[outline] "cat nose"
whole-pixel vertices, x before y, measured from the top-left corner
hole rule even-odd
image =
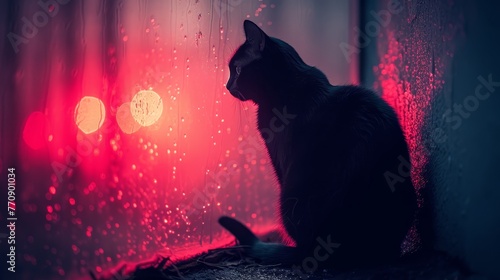
[[[227,85],[226,86],[226,87],[232,95],[237,96],[237,95],[241,95],[241,94],[238,87],[235,82],[233,82]]]
[[[243,101],[248,100],[244,96],[240,91],[238,86],[237,85],[236,80],[232,79],[230,79],[226,85],[226,87],[231,94],[232,95],[237,98]]]

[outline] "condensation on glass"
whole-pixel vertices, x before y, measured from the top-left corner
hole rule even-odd
[[[25,270],[42,275],[88,275],[89,270],[99,273],[122,262],[135,262],[149,259],[157,254],[179,257],[229,242],[230,238],[216,222],[220,214],[236,217],[258,231],[276,227],[277,186],[264,146],[255,128],[254,104],[237,102],[224,87],[229,74],[227,64],[232,54],[244,39],[242,24],[245,18],[256,22],[268,33],[292,44],[307,62],[323,70],[333,83],[344,84],[351,82],[349,63],[339,45],[348,39],[348,1],[323,1],[321,5],[305,1],[92,1],[74,0],[54,2],[44,5],[31,1],[15,1],[16,13],[2,20],[4,26],[15,25],[9,32],[19,35],[6,43],[11,54],[10,63],[12,93],[2,107],[12,106],[18,120],[19,142],[13,145],[21,183],[17,199],[22,220],[18,234],[19,258]]]

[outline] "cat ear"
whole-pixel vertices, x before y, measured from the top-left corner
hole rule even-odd
[[[244,28],[246,39],[252,46],[260,51],[263,51],[265,44],[266,35],[256,24],[251,21],[245,19],[244,24]]]

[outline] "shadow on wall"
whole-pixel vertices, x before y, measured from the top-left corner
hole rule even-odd
[[[498,276],[498,270],[493,262],[500,259],[500,211],[499,207],[500,191],[497,180],[500,134],[500,119],[496,111],[500,106],[500,99],[497,95],[500,90],[500,55],[496,49],[498,38],[491,35],[497,34],[500,27],[495,13],[500,7],[490,1],[463,1],[401,1],[402,9],[387,22],[380,22],[376,46],[367,46],[364,69],[374,69],[373,76],[365,77],[364,82],[375,81],[375,86],[398,113],[409,143],[413,166],[412,179],[419,192],[420,209],[416,224],[419,235],[411,234],[409,244],[418,244],[423,249],[443,250],[465,262],[472,273],[494,277]],[[371,6],[365,11],[367,27],[370,20],[377,21],[375,14],[381,14],[393,1],[379,1],[378,6]],[[417,247],[407,246],[406,251],[412,251]]]

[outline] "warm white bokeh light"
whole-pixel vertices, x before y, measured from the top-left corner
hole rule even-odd
[[[163,105],[161,97],[155,92],[151,90],[142,90],[135,95],[130,103],[130,111],[132,116],[139,125],[145,126],[149,126],[155,123],[160,117],[163,111]]]
[[[131,113],[130,106],[130,102],[127,102],[118,107],[116,115],[116,118],[118,125],[123,132],[127,134],[131,134],[136,132],[140,129],[141,125],[134,119]]]
[[[90,96],[84,96],[79,102],[76,107],[74,116],[75,122],[80,130],[87,135],[96,131],[101,127],[104,122],[105,116],[106,114],[104,105],[102,101],[98,98]]]

